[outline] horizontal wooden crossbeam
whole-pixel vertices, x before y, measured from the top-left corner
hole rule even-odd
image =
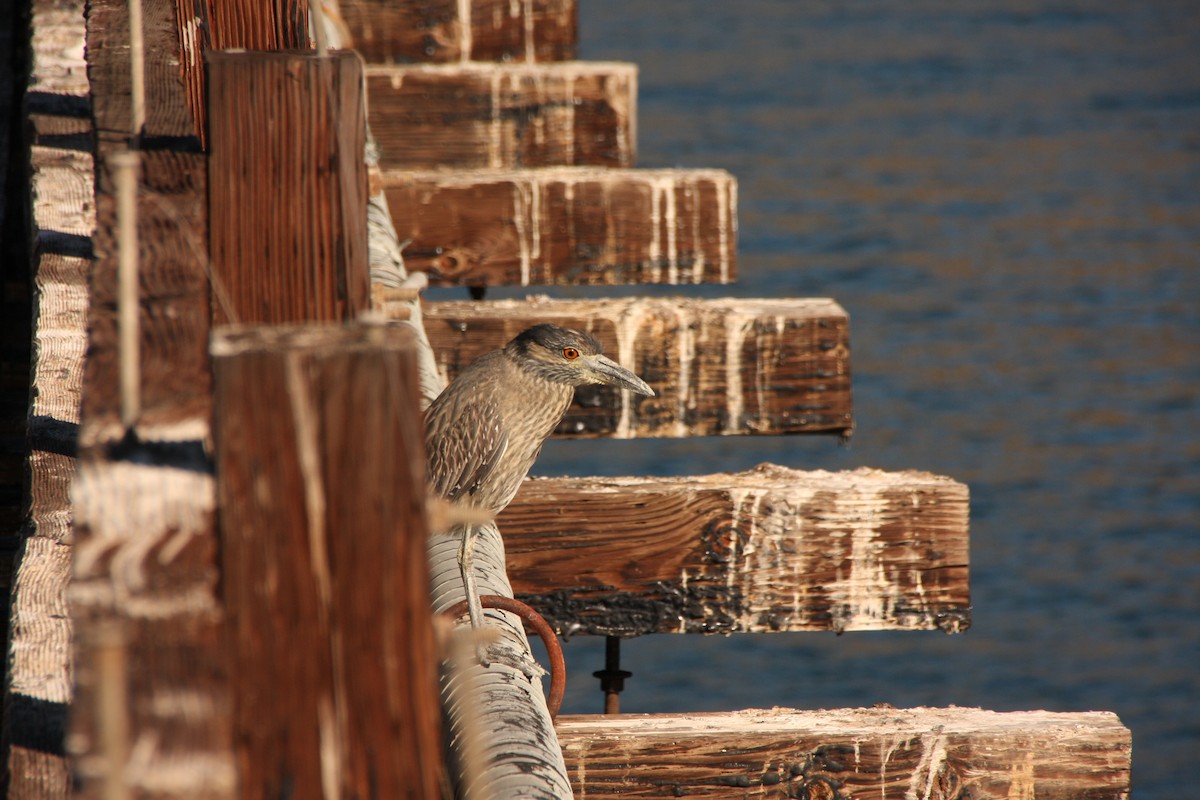
[[[675,437],[709,435],[816,433],[846,434],[852,429],[848,318],[844,309],[830,299],[787,300],[743,299],[694,300],[685,298],[564,301],[533,298],[522,301],[429,303],[424,315],[425,326],[439,366],[449,380],[481,354],[501,346],[530,325],[546,322],[587,330],[598,338],[608,354],[638,374],[656,390],[656,397],[631,396],[609,387],[581,387],[557,434],[582,437]]]
[[[445,65],[369,66],[366,71],[370,128],[378,144],[382,169],[454,168],[459,169],[570,166],[632,167],[635,159],[637,68],[634,64],[603,62],[565,62],[552,64],[510,64],[470,63]]]
[[[736,632],[966,629],[970,621],[967,486],[947,478],[919,472],[805,472],[764,464],[747,472],[683,478],[561,478],[528,480],[499,519],[513,591],[547,618],[558,631],[626,636],[670,632]]]
[[[337,6],[354,46],[368,63],[487,61],[521,62],[566,60],[574,57],[577,39],[577,0],[484,0],[424,0],[420,2],[396,2],[392,0],[339,0]]]
[[[877,798],[881,800],[911,800],[915,798],[1036,798],[1048,800],[1126,800],[1130,791],[1131,733],[1109,712],[1057,713],[1042,711],[1000,713],[973,708],[863,709],[803,711],[779,709],[678,715],[561,716],[556,726],[576,798],[615,795],[644,798],[702,797],[707,798]]]
[[[555,284],[674,284],[729,283],[736,279],[736,181],[723,170],[641,170],[559,167],[508,171],[390,171],[383,174],[386,197],[400,240],[412,240],[404,252],[407,267],[429,273],[432,284],[477,286]]]

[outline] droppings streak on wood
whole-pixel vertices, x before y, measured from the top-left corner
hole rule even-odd
[[[502,104],[501,95],[502,81],[506,76],[497,69],[490,77],[491,94],[490,125],[491,132],[487,144],[487,166],[491,168],[500,168],[506,165],[501,160],[500,148],[502,135],[501,122],[501,114]],[[471,0],[459,0],[460,4],[469,3]]]
[[[737,233],[737,183],[730,181],[723,187],[723,191],[718,191],[717,196],[719,214],[718,221],[718,227],[720,263],[719,283],[727,283],[733,280],[731,254],[734,246],[733,241]]]
[[[616,354],[618,362],[623,365],[633,364],[635,360],[637,336],[641,321],[641,311],[639,306],[631,305],[618,318],[617,331],[617,347]],[[632,420],[631,394],[623,390],[620,394],[620,412],[614,438],[625,439],[635,436]]]
[[[679,359],[677,407],[675,426],[675,435],[682,438],[688,435],[687,422],[689,411],[695,408],[695,400],[692,390],[691,380],[695,366],[696,346],[694,326],[682,311],[677,311]]]
[[[232,796],[237,786],[237,778],[233,759],[222,752],[191,751],[183,758],[164,751],[157,739],[152,736],[142,736],[136,740],[125,770],[126,782],[142,796],[172,797],[195,796],[198,787],[203,787],[209,797]]]
[[[1006,800],[1036,800],[1037,795],[1036,791],[1034,753],[1027,752],[1024,758],[1013,762],[1009,790],[1006,796]]]
[[[935,782],[942,772],[946,757],[946,738],[939,727],[932,731],[923,733],[920,738],[921,754],[916,767],[911,774],[908,788],[905,794],[905,800],[932,800]]]
[[[885,545],[879,539],[872,523],[881,518],[890,505],[886,498],[867,492],[856,498],[851,516],[861,522],[849,531],[850,551],[847,570],[844,574],[839,570],[837,580],[829,586],[830,595],[845,608],[845,616],[838,621],[844,630],[869,627],[872,622],[885,618],[890,610],[895,592],[895,583],[885,575],[881,550]]]
[[[744,406],[741,375],[742,371],[741,359],[745,333],[748,322],[747,317],[735,312],[725,316],[725,374],[726,402],[724,432],[731,434],[738,432],[742,425]]]
[[[166,543],[186,535],[209,536],[215,489],[212,476],[194,471],[130,463],[109,462],[104,464],[82,463],[73,491],[77,524],[88,528],[90,535],[77,541],[75,575],[77,581],[107,576],[109,568],[118,594],[134,594],[148,587],[147,574],[161,566],[158,558],[148,567],[147,562]],[[144,502],[146,493],[153,489],[155,502]],[[176,552],[182,547],[175,541],[171,549]]]
[[[532,62],[536,60],[534,25],[533,0],[524,0],[524,21],[525,37],[524,41],[525,45],[525,56],[527,61]]]
[[[464,62],[470,61],[473,47],[472,39],[473,33],[472,4],[471,0],[457,0],[458,12],[458,25],[461,39],[460,50],[460,60]]]

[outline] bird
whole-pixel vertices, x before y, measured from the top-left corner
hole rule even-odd
[[[601,344],[591,334],[550,324],[539,324],[526,329],[501,348],[488,352],[463,369],[430,405],[424,414],[427,478],[431,494],[453,506],[495,517],[510,503],[539,454],[546,438],[552,433],[571,404],[576,387],[587,385],[611,385],[645,396],[655,396],[652,388],[635,374],[604,355]],[[472,562],[477,524],[460,522],[461,538],[458,556],[472,629],[480,629],[483,623]],[[480,648],[479,659],[487,667],[487,657]]]

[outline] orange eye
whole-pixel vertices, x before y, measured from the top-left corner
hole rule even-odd
[[[571,360],[577,359],[580,355],[579,350],[573,347],[567,347],[562,350],[563,355],[566,359]]]

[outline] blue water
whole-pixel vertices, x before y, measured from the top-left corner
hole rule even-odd
[[[708,471],[739,470],[766,460],[800,468],[918,468],[952,476],[971,485],[973,626],[967,633],[798,634],[646,637],[625,643],[624,666],[635,673],[622,699],[626,711],[724,710],[777,705],[800,707],[963,705],[995,709],[1112,710],[1134,731],[1134,795],[1141,800],[1200,796],[1200,280],[1200,5],[1182,0],[1097,3],[985,0],[970,2],[738,2],[583,0],[580,20],[581,58],[626,60],[640,64],[639,165],[721,167],[736,174],[740,188],[739,284],[691,292],[695,295],[834,297],[850,312],[857,430],[848,449],[823,436],[550,443],[536,473],[683,475],[702,462]],[[577,638],[568,643],[568,712],[597,712],[602,698],[589,672],[602,666],[602,641]]]

